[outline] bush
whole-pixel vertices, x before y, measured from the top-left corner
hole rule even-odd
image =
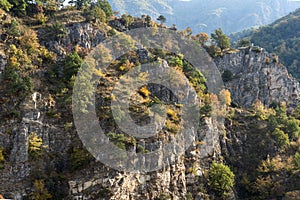
[[[67,55],[64,61],[64,70],[63,70],[66,80],[70,80],[72,77],[72,76],[76,75],[79,69],[80,68],[83,61],[81,57],[75,52],[68,54]]]
[[[222,80],[225,82],[231,81],[233,78],[233,73],[229,70],[225,70],[222,75]]]
[[[87,22],[93,21],[106,22],[107,18],[105,13],[102,9],[98,7],[95,7],[91,9],[85,9],[83,14],[86,19]]]
[[[73,148],[73,150],[71,154],[71,170],[73,171],[81,169],[88,165],[91,162],[92,158],[88,151],[87,150],[78,148]]]
[[[29,137],[29,145],[28,149],[29,151],[29,155],[34,158],[41,156],[42,152],[42,145],[43,143],[42,138],[40,138],[37,134],[37,133],[33,132],[35,133],[32,133]]]
[[[47,192],[49,191],[45,188],[44,181],[45,180],[35,180],[34,183],[34,190],[31,194],[31,199],[36,200],[44,200],[51,199],[52,197],[52,195]]]
[[[54,40],[58,40],[66,37],[67,36],[67,32],[66,27],[62,24],[58,22],[55,22],[53,25],[46,28],[47,32],[48,39],[49,38],[50,38]]]
[[[108,21],[112,15],[113,17],[113,12],[111,7],[108,1],[106,0],[100,0],[102,1],[97,1],[97,4],[96,2],[95,6],[100,8],[100,9],[104,11],[105,15],[107,18]]]
[[[13,19],[10,24],[7,30],[7,34],[13,36],[17,37],[21,35],[22,33],[22,31],[20,27],[21,27],[17,20]]]
[[[209,170],[209,171],[208,183],[210,187],[219,197],[224,198],[228,195],[228,193],[232,188],[234,185],[234,180],[235,176],[233,172],[231,171],[229,167],[223,164],[219,164],[215,162],[213,162]]]
[[[135,146],[136,142],[134,138],[132,137],[125,136],[124,134],[120,134],[111,132],[106,135],[110,138],[111,142],[112,142],[119,148],[123,150],[126,150],[126,146],[129,145],[133,146],[134,144]]]
[[[299,125],[299,121],[296,119],[289,119],[285,124],[284,131],[288,134],[291,139],[297,139],[299,135],[300,129]]]
[[[295,169],[300,170],[300,154],[297,152],[294,157],[294,163]]]
[[[274,128],[276,129],[272,132],[272,135],[274,138],[276,145],[277,146],[282,149],[283,148],[287,146],[289,146],[289,139],[288,135],[283,132],[283,131],[278,128]]]
[[[19,97],[21,99],[25,98],[25,97],[33,92],[33,84],[32,79],[28,76],[23,77],[23,76],[18,73],[17,70],[12,67],[8,66],[7,66],[4,71],[4,75],[3,76],[6,81],[6,93],[11,96],[11,95]]]
[[[3,169],[4,166],[3,166],[5,159],[3,153],[3,148],[0,148],[0,169]]]

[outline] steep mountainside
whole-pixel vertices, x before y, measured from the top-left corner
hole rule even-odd
[[[294,1],[280,0],[265,1],[259,0],[247,0],[243,1],[233,0],[226,1],[196,0],[185,1],[175,0],[158,0],[148,1],[144,0],[140,1],[122,0],[109,0],[114,10],[119,12],[122,14],[127,13],[136,16],[140,16],[144,14],[149,15],[155,19],[161,14],[165,16],[169,25],[176,24],[180,29],[184,29],[190,26],[195,33],[202,32],[210,33],[220,27],[227,33],[237,32],[250,27],[267,24],[285,15],[299,7],[299,3]]]
[[[252,42],[265,48],[270,52],[274,52],[279,55],[279,57],[282,61],[287,67],[289,72],[300,81],[300,60],[299,56],[300,46],[300,8],[294,12],[282,18],[267,26],[258,29],[254,31],[254,33],[249,36]]]
[[[300,193],[300,106],[297,107],[300,93],[299,83],[287,74],[286,69],[275,56],[256,48],[244,48],[221,51],[219,56],[213,58],[220,72],[228,90],[222,90],[219,97],[209,93],[206,78],[187,61],[181,53],[177,54],[160,49],[142,47],[121,31],[138,28],[145,28],[152,35],[163,33],[166,29],[152,21],[138,18],[110,16],[111,11],[107,5],[86,5],[88,9],[80,7],[81,4],[61,10],[47,10],[47,4],[42,9],[33,3],[25,10],[15,6],[9,13],[0,8],[0,69],[2,76],[0,87],[0,192],[5,198],[18,199],[111,199],[124,200],[149,199],[153,200],[248,199],[300,199]],[[79,90],[87,93],[79,98],[78,104],[88,105],[80,107],[77,114],[87,115],[86,109],[91,107],[95,110],[96,122],[113,145],[123,151],[117,156],[121,157],[137,153],[147,155],[178,138],[180,128],[185,124],[182,105],[178,101],[179,97],[169,88],[156,84],[143,85],[133,92],[121,87],[117,88],[122,97],[130,95],[130,103],[127,114],[120,109],[116,116],[112,111],[116,102],[124,100],[112,94],[118,81],[131,81],[131,77],[125,75],[132,70],[137,70],[140,80],[147,80],[152,73],[158,76],[169,68],[181,76],[170,76],[175,86],[187,80],[200,97],[200,101],[192,94],[179,93],[198,103],[192,108],[198,116],[190,120],[200,124],[198,129],[188,129],[188,135],[193,143],[182,155],[179,148],[171,148],[170,159],[175,162],[151,173],[140,170],[126,172],[116,170],[96,160],[88,150],[92,152],[90,147],[85,146],[81,139],[86,138],[94,143],[99,141],[98,135],[92,137],[82,137],[75,125],[76,116],[72,111],[73,91],[79,84]],[[105,58],[94,64],[93,59],[88,59],[92,71],[79,70],[79,68],[88,69],[83,61],[95,46],[113,36],[120,36],[121,42],[112,42],[113,50],[117,51],[123,43],[135,48],[110,63],[109,67],[102,71],[97,68],[106,59],[111,60],[111,52],[102,46],[98,47],[94,58]],[[154,136],[147,138],[134,137],[119,126],[118,122],[129,118],[142,127],[148,124],[155,113],[166,118],[155,123],[155,129],[161,127]],[[95,105],[90,107],[92,87],[85,81],[74,81],[78,71],[94,84],[98,83],[95,92]],[[149,62],[159,63],[161,72],[154,69],[142,70],[141,65]],[[151,160],[150,164],[155,166],[164,162],[163,158],[168,152],[160,151],[157,159]],[[178,41],[162,41],[162,46],[178,46]],[[180,37],[195,38],[180,33]],[[129,165],[137,161],[128,159]],[[154,105],[164,107],[158,110]],[[92,128],[84,126],[88,131]],[[106,154],[101,151],[99,155]]]

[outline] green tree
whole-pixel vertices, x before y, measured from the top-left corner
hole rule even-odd
[[[221,50],[223,50],[227,48],[230,48],[230,40],[228,36],[224,34],[221,28],[220,28],[216,30],[211,35],[212,40],[217,44],[217,46],[221,48]]]
[[[33,92],[33,83],[31,77],[27,76],[23,77],[25,76],[20,75],[16,69],[10,66],[7,66],[4,71],[4,75],[3,76],[4,78],[7,82],[6,86],[6,90],[7,94],[17,96],[21,99],[25,98],[25,97]]]
[[[114,15],[113,14],[112,8],[108,1],[106,0],[98,0],[95,5],[97,7],[101,8],[101,10],[103,10],[106,16],[106,17],[108,21],[110,17]]]
[[[300,168],[300,154],[297,152],[294,157],[294,164],[296,169],[299,170]]]
[[[148,28],[151,24],[152,20],[150,16],[148,14],[145,18],[145,22],[146,22]]]
[[[87,21],[90,22],[88,21],[93,21],[106,22],[107,18],[105,12],[99,7],[95,7],[91,9],[88,9],[90,8],[84,10],[84,15]]]
[[[132,16],[130,15],[123,14],[121,17],[122,20],[126,27],[129,27],[132,23],[134,20]]]
[[[278,128],[274,128],[276,129],[272,132],[272,136],[273,136],[277,146],[280,148],[285,148],[283,147],[289,146],[289,139],[288,135]]]
[[[156,19],[162,23],[160,24],[164,24],[166,21],[166,20],[165,16],[161,15]]]
[[[238,42],[238,47],[247,47],[251,46],[251,41],[248,39],[243,39]]]
[[[67,54],[67,55],[64,61],[64,74],[66,79],[69,80],[73,77],[72,76],[76,75],[76,74],[81,66],[82,62],[83,62],[82,58],[77,54],[79,53],[74,52],[73,53]]]
[[[213,162],[209,170],[208,181],[208,183],[211,189],[222,198],[226,198],[226,195],[227,197],[229,191],[231,190],[234,185],[235,181],[234,180],[235,176],[233,172],[231,171],[229,167],[221,163],[222,164],[219,164],[215,162]]]
[[[288,134],[291,139],[297,139],[299,135],[300,129],[299,125],[299,121],[298,120],[293,118],[294,119],[291,119],[287,120],[285,124],[284,131]]]

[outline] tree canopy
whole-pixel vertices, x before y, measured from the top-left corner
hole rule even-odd
[[[216,30],[215,29],[214,33],[211,34],[211,39],[212,37],[213,42],[215,42],[217,46],[221,48],[221,50],[223,50],[227,48],[230,48],[230,41],[229,37],[225,34],[223,32],[221,28],[220,28]]]
[[[211,189],[223,198],[227,196],[228,193],[234,185],[234,180],[235,176],[233,172],[231,171],[229,167],[221,163],[222,164],[219,164],[215,162],[213,162],[209,171],[209,175],[208,182]]]

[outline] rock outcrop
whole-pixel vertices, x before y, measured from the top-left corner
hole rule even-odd
[[[291,106],[296,106],[300,97],[300,86],[296,79],[290,76],[285,66],[278,62],[278,58],[276,56],[266,52],[263,49],[241,48],[238,52],[225,54],[224,56],[218,57],[215,61],[222,75],[226,71],[227,75],[232,77],[225,82],[225,86],[230,90],[233,101],[237,103],[240,106],[248,108],[251,107],[256,100],[260,100],[264,105],[268,106],[273,103],[285,102]]]
[[[105,166],[101,163],[91,160],[83,169],[71,171],[72,158],[79,162],[86,158],[72,154],[75,148],[83,148],[74,127],[70,115],[60,115],[56,112],[60,107],[56,107],[47,89],[41,87],[24,101],[21,106],[20,115],[18,120],[5,121],[0,123],[0,143],[5,149],[9,155],[0,175],[1,188],[1,192],[7,198],[22,199],[33,192],[32,179],[43,179],[51,177],[48,188],[52,188],[55,193],[60,189],[67,192],[59,198],[72,199],[113,199],[117,200],[144,199],[187,199],[188,195],[193,194],[194,199],[198,200],[207,198],[205,192],[207,185],[205,174],[209,168],[212,160],[222,160],[220,140],[224,135],[224,123],[211,117],[203,117],[193,143],[185,153],[185,155],[180,155],[174,151],[175,163],[157,172],[145,173],[132,173],[118,172]],[[264,104],[269,105],[273,102],[284,101],[292,105],[297,104],[300,93],[299,85],[293,78],[289,76],[285,67],[280,64],[269,53],[249,51],[245,48],[236,53],[228,54],[214,60],[221,71],[229,70],[233,75],[232,79],[225,83],[232,93],[232,98],[241,106],[250,107],[256,99],[260,99]],[[105,33],[89,24],[83,22],[67,26],[67,37],[59,41],[45,41],[44,45],[56,53],[62,59],[67,52],[71,52],[75,45],[88,49],[94,47],[106,37]],[[37,161],[31,158],[29,152],[29,138],[34,133],[43,140],[44,155]],[[227,151],[231,151],[225,142],[221,140]],[[245,140],[240,140],[243,145]],[[64,102],[68,100],[61,98]],[[65,116],[70,118],[66,120]]]

